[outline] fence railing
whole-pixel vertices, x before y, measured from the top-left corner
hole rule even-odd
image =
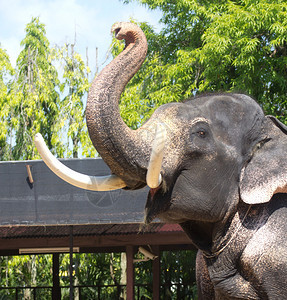
[[[120,295],[126,289],[126,285],[79,285],[77,286],[73,286],[74,299],[93,299],[97,300],[120,299]],[[22,299],[37,300],[45,300],[43,299],[52,300],[53,287],[49,286],[18,286],[16,287],[0,287],[0,300],[4,299],[18,300]],[[191,300],[195,299],[195,293],[193,287],[190,285],[186,285],[174,283],[160,285],[160,291],[161,299],[166,299],[166,297],[172,297],[169,299],[180,299]],[[152,286],[149,284],[135,284],[135,300],[146,299],[145,295],[152,295]],[[69,300],[70,286],[60,286],[62,300]]]

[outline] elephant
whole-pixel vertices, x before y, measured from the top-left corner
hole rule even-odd
[[[35,138],[35,143],[44,161],[58,176],[74,185],[91,190],[130,189],[139,189],[147,185],[150,187],[145,208],[145,223],[149,225],[156,217],[164,222],[180,224],[198,250],[196,271],[199,299],[287,299],[287,243],[286,239],[287,225],[287,127],[273,116],[265,115],[260,105],[250,96],[239,93],[214,93],[199,95],[183,102],[165,104],[156,109],[150,119],[136,130],[129,129],[120,116],[118,103],[125,86],[139,69],[147,55],[147,40],[141,29],[133,23],[118,22],[112,28],[116,38],[125,40],[125,49],[94,79],[89,92],[86,111],[87,126],[92,143],[111,170],[112,175],[99,178],[77,173],[63,166],[48,150],[39,134]]]

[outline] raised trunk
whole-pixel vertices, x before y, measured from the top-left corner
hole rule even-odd
[[[87,103],[86,114],[87,124],[91,140],[98,151],[110,168],[114,175],[97,177],[81,174],[68,168],[55,158],[46,146],[42,136],[38,133],[35,137],[35,144],[41,156],[49,168],[62,179],[78,187],[98,191],[104,191],[122,188],[136,189],[145,186],[146,182],[153,190],[163,183],[161,171],[162,171],[163,154],[165,147],[167,134],[164,124],[164,118],[157,120],[157,118],[152,118],[136,131],[131,130],[123,121],[120,116],[118,104],[121,94],[125,86],[131,78],[139,69],[145,58],[147,50],[147,42],[144,34],[139,27],[134,24],[128,23],[118,23],[112,28],[116,33],[117,38],[126,40],[126,49],[106,67],[95,79],[90,90]]]
[[[110,168],[112,172],[124,180],[128,188],[139,188],[145,185],[145,178],[150,152],[150,145],[140,132],[132,130],[124,123],[120,115],[118,104],[122,92],[128,82],[138,70],[144,61],[147,51],[147,42],[144,34],[139,27],[134,24],[128,23],[116,23],[112,29],[118,39],[125,39],[126,43],[125,50],[118,56],[107,66],[103,70],[95,79],[90,89],[87,103],[86,118],[90,137],[95,147],[101,156]]]

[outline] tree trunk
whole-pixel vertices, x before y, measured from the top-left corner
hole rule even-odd
[[[36,259],[36,255],[32,255],[30,256],[30,260],[31,261],[27,262],[27,269],[30,271],[31,275],[31,281],[29,285],[35,287],[33,286],[37,286],[37,278]],[[24,300],[29,300],[33,299],[33,290],[31,289],[24,289]]]
[[[126,254],[127,253],[123,252],[121,254],[121,274],[120,285],[123,286],[121,285],[125,286],[121,288],[121,292],[120,299],[122,299],[126,300],[126,293],[127,275],[127,259]]]

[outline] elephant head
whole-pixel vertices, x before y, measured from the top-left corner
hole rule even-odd
[[[139,69],[145,58],[147,50],[147,43],[144,33],[135,24],[125,23],[117,23],[112,27],[117,39],[125,39],[126,45],[124,51],[109,64],[95,79],[89,91],[86,113],[87,124],[91,140],[99,153],[115,175],[110,178],[103,178],[104,185],[95,178],[63,171],[54,158],[42,148],[41,137],[36,137],[37,146],[44,159],[63,179],[84,188],[104,190],[118,188],[138,189],[147,184],[151,187],[146,206],[146,222],[152,221],[156,216],[165,221],[184,224],[191,221],[204,226],[198,226],[204,234],[212,225],[227,219],[236,208],[240,201],[249,204],[256,204],[268,202],[274,193],[287,191],[287,163],[285,152],[287,148],[286,126],[270,116],[265,116],[260,106],[248,95],[227,93],[204,95],[182,103],[170,103],[159,107],[145,124],[137,130],[131,130],[121,119],[118,106],[120,96],[126,84]],[[83,176],[83,182],[78,183],[79,176]]]

